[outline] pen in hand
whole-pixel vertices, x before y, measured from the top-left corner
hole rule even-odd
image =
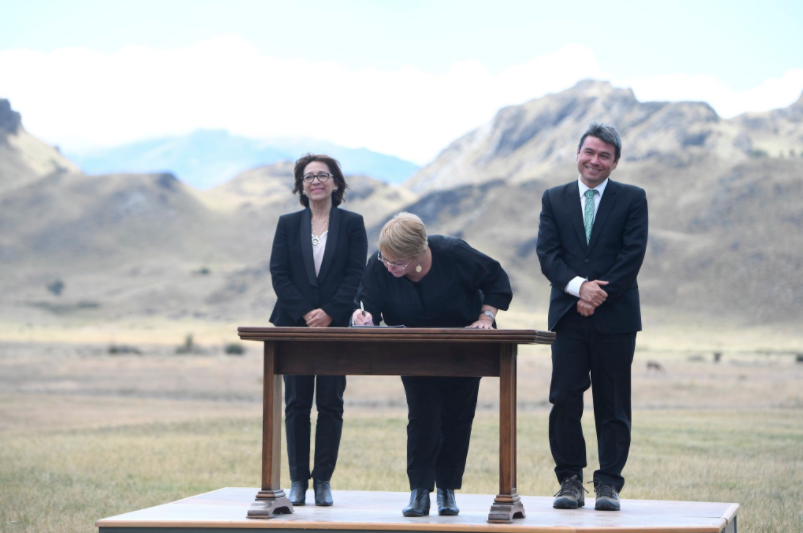
[[[363,317],[366,316],[363,303],[364,302],[360,301],[360,306],[361,312]]]

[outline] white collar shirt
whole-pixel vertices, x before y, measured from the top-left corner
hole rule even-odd
[[[598,186],[594,188],[598,193],[598,195],[595,195],[594,208],[594,218],[595,218],[605,189],[608,183],[608,177],[606,180]],[[585,205],[586,199],[585,194],[590,188],[583,183],[582,179],[578,178],[578,182],[581,206],[581,211],[585,213]]]
[[[587,281],[587,279],[579,276],[571,280],[564,289],[564,291],[577,297],[580,297],[579,291],[583,282]],[[608,183],[607,177],[606,180],[598,186],[594,188],[599,195],[595,195],[594,208],[594,217],[595,219],[605,189]],[[578,182],[581,206],[581,212],[585,213],[585,204],[587,200],[585,194],[590,188],[584,184],[581,178],[578,178]]]

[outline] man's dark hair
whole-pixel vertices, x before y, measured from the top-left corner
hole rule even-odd
[[[621,153],[621,139],[615,127],[603,124],[592,122],[585,133],[581,137],[578,147],[578,153],[582,147],[586,137],[590,136],[595,137],[615,147],[615,153],[614,162],[619,160]]]
[[[295,184],[293,191],[294,194],[299,194],[300,202],[304,207],[309,207],[309,198],[303,194],[303,176],[305,168],[309,163],[316,162],[320,162],[326,164],[333,179],[336,185],[337,190],[332,193],[332,200],[333,206],[341,205],[347,186],[346,182],[338,161],[327,155],[307,153],[296,161],[294,170]]]

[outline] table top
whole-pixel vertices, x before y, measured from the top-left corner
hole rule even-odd
[[[445,342],[530,344],[551,344],[555,338],[554,332],[525,329],[494,329],[490,330],[469,328],[406,328],[384,327],[363,327],[341,328],[336,327],[320,328],[294,327],[238,327],[238,333],[241,340],[268,341],[323,341],[370,342]]]

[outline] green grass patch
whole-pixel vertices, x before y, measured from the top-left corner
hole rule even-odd
[[[97,519],[168,502],[228,486],[259,486],[261,440],[260,419],[225,418],[192,422],[154,423],[84,430],[0,434],[0,532],[92,532]],[[803,532],[799,503],[803,498],[803,411],[777,409],[760,411],[641,411],[634,413],[634,435],[622,498],[740,502],[740,532]],[[406,491],[405,458],[406,421],[402,412],[347,412],[339,463],[332,481],[334,489]],[[547,438],[547,412],[520,412],[518,443],[519,494],[549,496],[557,490]],[[494,414],[480,413],[475,422],[463,492],[495,494],[497,489],[498,423]],[[590,479],[597,462],[593,417],[589,411],[584,421],[589,457],[586,479]],[[284,455],[282,484],[289,485]]]

